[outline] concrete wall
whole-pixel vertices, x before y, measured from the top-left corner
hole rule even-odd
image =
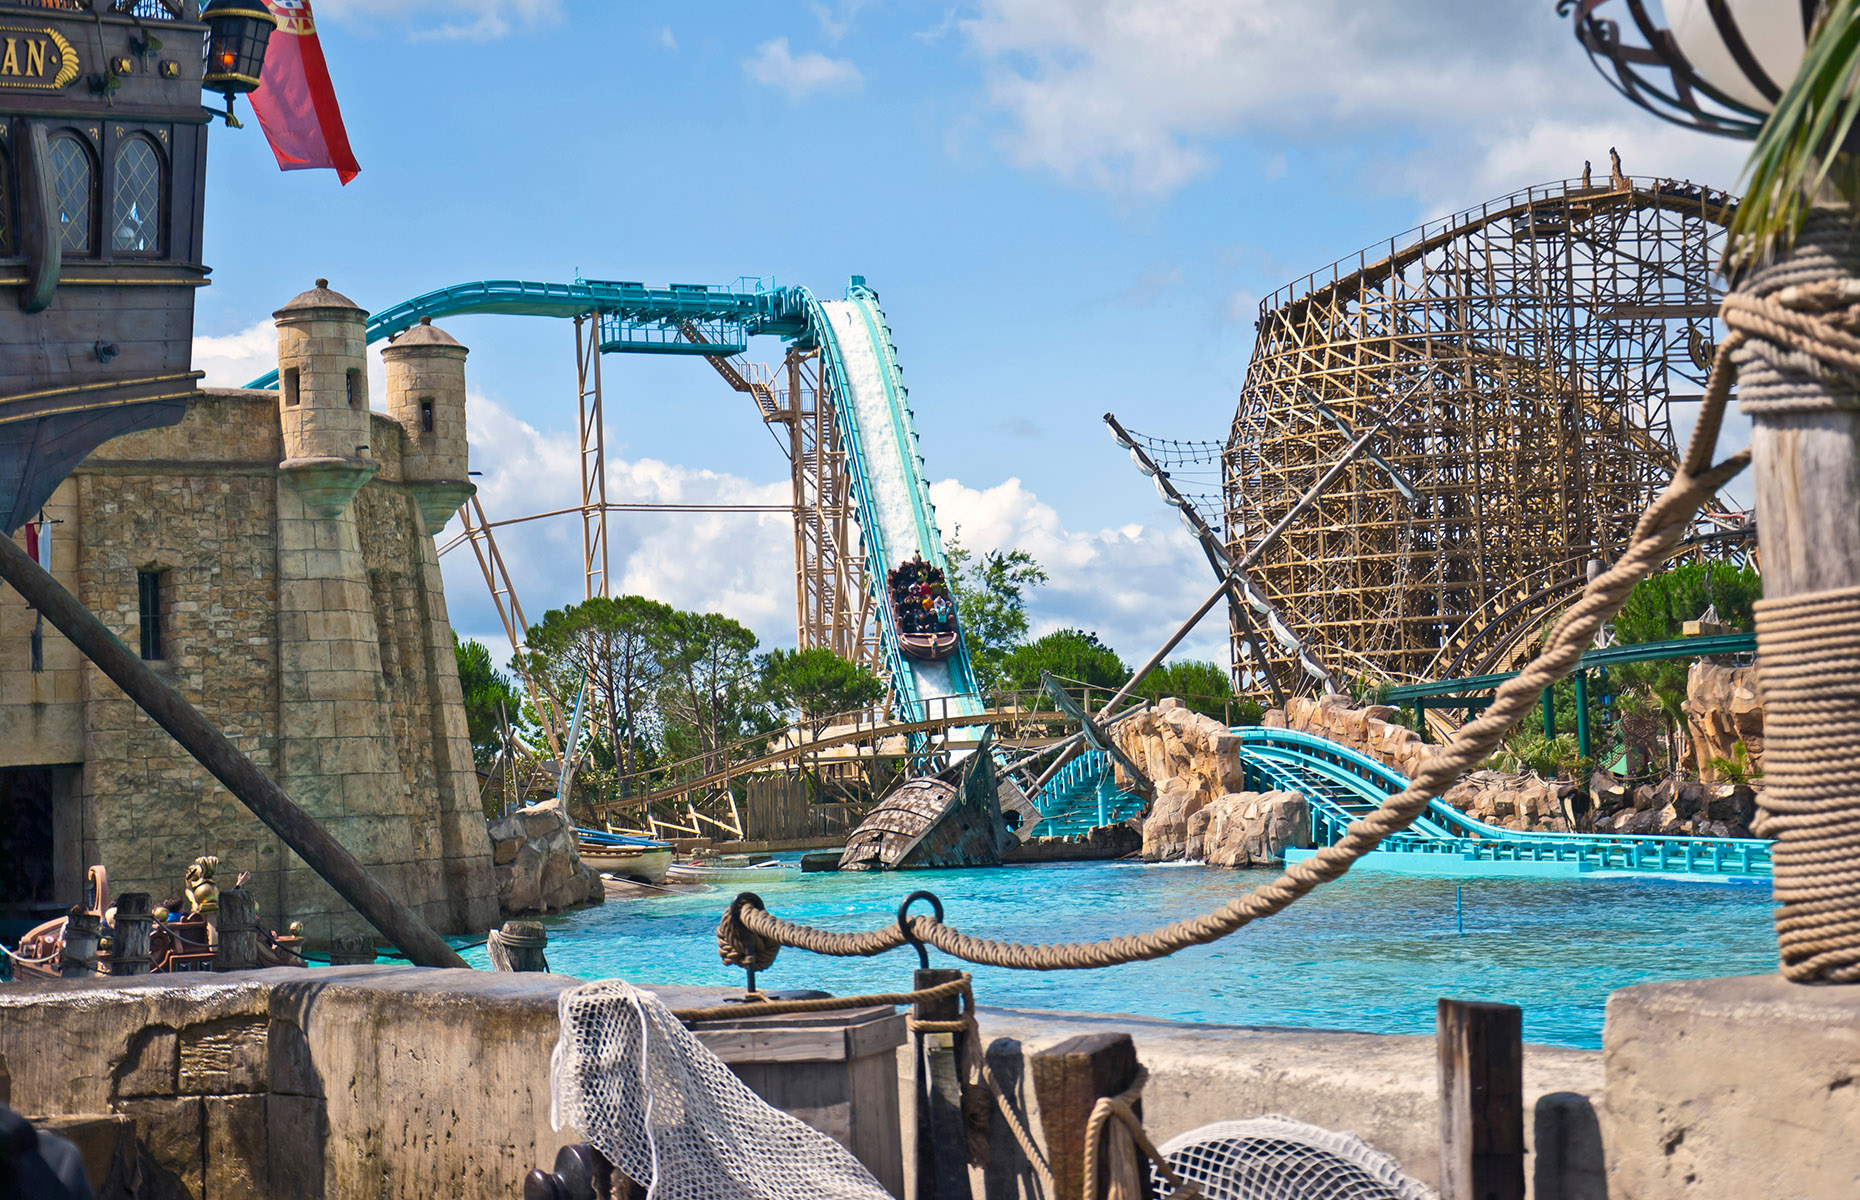
[[[168,1182],[153,1196],[217,1200],[223,1197],[508,1197],[520,1193],[522,1175],[575,1136],[549,1128],[549,1059],[557,1034],[557,996],[579,982],[557,976],[375,967],[58,984],[0,989],[0,1051],[12,1072],[14,1108],[29,1114],[116,1112],[136,1117],[151,1176]],[[1011,1084],[1024,1074],[1022,1052],[1092,1030],[1129,1030],[1150,1073],[1144,1119],[1158,1140],[1214,1120],[1277,1113],[1356,1133],[1426,1181],[1437,1179],[1436,1066],[1432,1039],[1178,1023],[1137,1018],[982,1008],[978,1017],[998,1076]],[[1603,1071],[1597,1053],[1532,1047],[1525,1060],[1532,1129],[1556,1103],[1549,1093],[1599,1096]],[[1539,1200],[1586,1200],[1603,1195],[1583,1182],[1599,1177],[1599,1147],[1592,1136],[1549,1164],[1533,1163]],[[663,988],[658,993],[674,1007],[715,1001],[719,989]],[[898,1058],[905,1130],[914,1129],[908,1050]],[[1005,1176],[1012,1142],[996,1117],[997,1181]]]

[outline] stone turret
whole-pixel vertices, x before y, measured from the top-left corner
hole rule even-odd
[[[279,338],[279,402],[285,456],[280,468],[314,514],[328,518],[344,512],[355,494],[380,468],[368,451],[369,412],[365,330],[366,311],[344,296],[329,289],[327,279],[318,279],[315,288],[300,294],[274,313]]]
[[[455,510],[477,489],[469,480],[464,363],[468,352],[456,339],[426,319],[399,336],[381,352],[386,368],[386,405],[388,413],[407,430],[410,448],[404,460],[403,479],[413,493],[428,533],[440,531]]]

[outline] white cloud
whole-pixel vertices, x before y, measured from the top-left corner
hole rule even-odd
[[[1067,626],[1095,632],[1133,666],[1147,658],[1206,595],[1213,584],[1212,573],[1193,539],[1183,529],[1138,523],[1094,530],[1067,529],[1056,511],[1013,477],[993,487],[977,490],[952,479],[935,482],[930,489],[944,538],[956,536],[973,552],[1025,550],[1047,571],[1050,581],[1029,593],[1029,616],[1034,636]],[[1227,657],[1223,610],[1219,606],[1171,657],[1206,659],[1225,664]]]
[[[868,4],[870,0],[838,0],[837,6],[830,6],[817,0],[812,0],[808,6],[821,25],[823,31],[830,42],[837,45],[849,31],[858,12]]]
[[[1206,565],[1185,532],[1140,524],[1090,531],[1072,530],[1016,478],[980,491],[949,479],[931,486],[940,525],[947,538],[960,526],[962,541],[974,551],[1026,549],[1047,569],[1052,581],[1029,594],[1035,634],[1068,625],[1096,631],[1128,659],[1143,659],[1205,594]],[[794,643],[792,527],[787,513],[733,514],[611,514],[613,592],[643,594],[679,607],[723,613],[751,627],[768,647]],[[480,500],[492,521],[574,505],[578,498],[575,436],[537,430],[494,401],[475,394],[471,399],[471,463],[479,476]],[[529,620],[582,597],[580,529],[572,514],[498,529],[499,547]],[[785,504],[790,496],[787,480],[763,482],[649,459],[609,460],[609,498],[614,501]],[[501,631],[477,562],[462,544],[442,559],[452,622],[462,637],[476,637],[507,658]],[[1185,645],[1182,654],[1225,662],[1224,629],[1217,611]],[[458,532],[455,524],[440,537],[442,543]]]
[[[678,50],[678,42],[672,29],[668,26],[662,26],[658,31],[657,38],[661,47],[674,52]]]
[[[1260,171],[1269,178],[1284,167],[1271,142],[1287,137],[1305,140],[1314,128],[1388,136],[1402,158],[1389,165],[1366,164],[1363,185],[1466,200],[1575,174],[1585,158],[1604,161],[1608,145],[1620,146],[1631,172],[1691,177],[1728,187],[1745,150],[1719,139],[1677,133],[1637,113],[1597,76],[1550,5],[1437,0],[1427,4],[1367,4],[1350,0],[984,0],[961,28],[985,64],[988,100],[1006,119],[996,143],[1013,163],[1128,200],[1162,199],[1212,169],[1219,140],[1248,134],[1266,142]]]
[[[272,320],[263,320],[233,334],[218,336],[196,336],[193,345],[193,368],[206,372],[202,387],[241,388],[256,378],[277,368],[277,332]]]
[[[863,75],[850,60],[830,58],[817,52],[808,52],[797,57],[790,51],[788,38],[782,37],[760,44],[755,55],[743,61],[744,71],[751,80],[783,90],[793,102],[819,91],[855,90],[863,84]]]
[[[315,9],[318,19],[347,24],[377,24],[386,18],[408,26],[413,40],[449,40],[492,41],[508,36],[517,25],[527,29],[555,24],[562,19],[561,0],[318,0]]]

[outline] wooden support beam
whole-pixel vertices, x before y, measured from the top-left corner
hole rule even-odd
[[[417,965],[464,968],[469,965],[416,913],[373,878],[355,856],[290,799],[281,788],[225,737],[209,720],[170,687],[10,537],[0,535],[0,575],[112,681],[277,835],[367,921]]]
[[[945,1032],[919,1033],[916,1051],[916,1200],[972,1200],[967,1136],[962,1109],[960,1064],[965,1034]],[[953,995],[913,1006],[913,1017],[919,1021],[952,1021],[961,1017],[961,998]],[[964,972],[947,969],[920,969],[914,972],[914,989],[921,990],[960,979]]]
[[[1521,1009],[1510,1005],[1440,999],[1436,1008],[1442,1200],[1524,1200],[1524,1168]]]
[[[1127,1032],[1082,1034],[1031,1056],[1033,1083],[1055,1186],[1054,1200],[1102,1200],[1111,1181],[1119,1178],[1122,1169],[1110,1157],[1104,1160],[1109,1169],[1102,1171],[1100,1196],[1083,1198],[1083,1162],[1087,1124],[1099,1098],[1120,1096],[1136,1082],[1139,1066],[1134,1043]]]

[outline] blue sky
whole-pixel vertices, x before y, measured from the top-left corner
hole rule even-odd
[[[1424,220],[1533,183],[1574,175],[1618,145],[1630,172],[1733,185],[1744,147],[1669,129],[1620,101],[1592,71],[1549,0],[989,0],[961,6],[894,0],[647,5],[615,0],[319,0],[320,32],[362,174],[344,189],[330,172],[278,173],[256,123],[211,135],[207,246],[214,282],[199,299],[197,360],[212,384],[237,385],[274,362],[268,313],[320,275],[370,310],[452,283],[488,278],[726,283],[747,274],[837,295],[855,272],[879,291],[896,336],[944,529],[983,549],[1025,546],[1055,577],[1032,601],[1036,630],[1079,624],[1139,662],[1212,584],[1186,535],[1107,437],[1099,415],[1113,410],[1133,429],[1178,437],[1223,438],[1246,368],[1258,299],[1291,279]],[[748,402],[696,361],[627,356],[606,360],[611,499],[786,500],[786,464]],[[474,464],[493,519],[574,501],[572,327],[563,321],[478,317],[445,322],[470,348]],[[790,532],[781,516],[617,517],[615,582],[675,603],[728,612],[774,645],[793,644]],[[528,525],[504,544],[530,614],[579,598],[579,536],[572,520]],[[475,566],[463,549],[444,558],[453,621],[462,634],[502,641]],[[1202,658],[1225,655],[1217,616],[1187,646]],[[778,359],[773,340],[750,356]]]

